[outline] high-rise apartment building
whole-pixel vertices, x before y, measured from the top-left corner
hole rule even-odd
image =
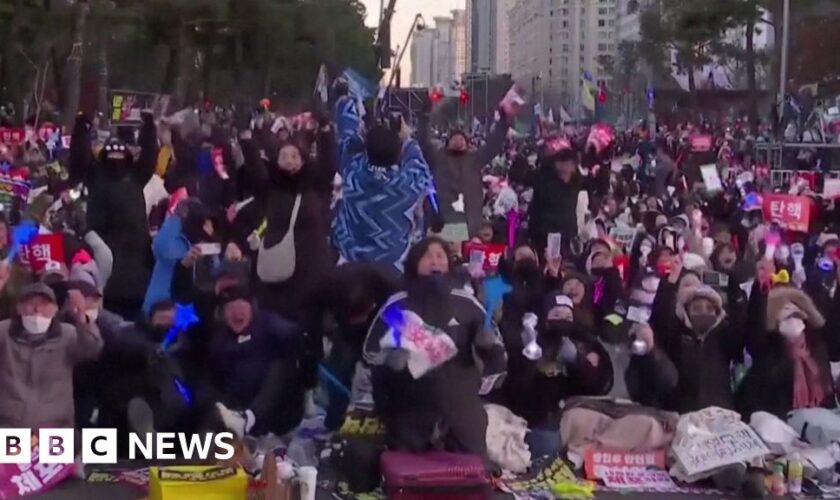
[[[510,11],[516,1],[512,0],[496,0],[497,3],[496,8],[497,13],[496,20],[496,49],[494,71],[497,74],[507,74],[511,72],[510,67],[510,50],[509,19]]]
[[[617,0],[516,0],[509,15],[510,59],[511,71],[515,79],[524,84],[531,83],[532,87],[552,105],[562,104],[573,113],[580,100],[582,75],[591,75],[593,82],[603,80],[608,82],[610,75],[606,67],[617,54]]]
[[[467,0],[467,17],[469,24],[468,32],[469,40],[469,71],[474,73],[481,72],[493,72],[496,64],[497,32],[497,6],[498,0]]]
[[[434,85],[433,77],[434,71],[434,29],[425,29],[414,34],[411,44],[410,54],[411,64],[411,86],[418,87],[429,87]]]

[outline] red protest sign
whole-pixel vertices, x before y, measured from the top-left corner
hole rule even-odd
[[[615,451],[599,449],[591,447],[587,449],[584,460],[584,466],[587,479],[593,480],[601,478],[601,473],[604,468],[634,468],[638,467],[645,468],[665,469],[665,455],[664,450],[659,450],[644,452],[637,452]]]
[[[23,143],[25,139],[26,135],[24,128],[0,128],[0,144],[13,145],[19,145]]]
[[[486,271],[493,271],[498,268],[500,260],[504,255],[506,248],[504,244],[486,244],[467,241],[463,243],[462,250],[462,255],[469,257],[472,252],[482,252],[484,256],[484,260],[483,269]]]
[[[690,147],[692,152],[707,152],[711,150],[712,146],[712,136],[704,134],[697,134],[689,137],[689,141]]]
[[[763,211],[765,220],[778,222],[782,228],[791,231],[804,232],[808,232],[811,220],[815,208],[811,199],[807,197],[782,194],[769,194],[764,197]]]
[[[39,494],[48,491],[67,478],[73,475],[75,468],[73,464],[47,464],[39,462],[39,452],[37,436],[32,436],[31,462],[27,464],[0,464],[0,499],[10,499]]]
[[[47,263],[52,261],[64,263],[64,243],[62,234],[39,234],[30,244],[22,246],[19,256],[22,263],[31,267],[36,272],[43,270]]]

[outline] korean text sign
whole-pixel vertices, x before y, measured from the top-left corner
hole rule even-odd
[[[471,242],[468,241],[463,244],[463,255],[468,256],[473,252],[483,252],[484,258],[484,263],[483,267],[485,271],[493,271],[497,269],[501,259],[504,255],[506,248],[504,244],[487,244]]]
[[[64,243],[62,234],[40,234],[28,245],[21,247],[20,258],[21,262],[31,267],[36,272],[42,271],[49,261],[64,262]]]
[[[772,221],[778,221],[783,228],[790,231],[804,232],[808,231],[814,210],[814,206],[812,201],[809,197],[780,194],[771,194],[764,197],[764,202],[763,209],[765,220]]]

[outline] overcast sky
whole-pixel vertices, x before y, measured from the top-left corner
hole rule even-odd
[[[392,48],[403,44],[416,14],[422,14],[428,25],[433,25],[433,16],[449,16],[451,10],[458,8],[464,8],[465,0],[397,0],[392,28]],[[380,15],[380,0],[360,0],[367,7],[367,25],[372,26],[377,26]],[[410,82],[410,47],[404,57],[402,66],[403,72],[402,80],[404,86]],[[389,0],[385,0],[386,7]]]

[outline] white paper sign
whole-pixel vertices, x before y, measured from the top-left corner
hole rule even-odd
[[[380,347],[384,349],[400,348],[409,351],[408,368],[413,378],[417,379],[454,357],[459,352],[451,337],[441,330],[425,323],[422,318],[412,311],[402,311],[403,325],[395,325],[390,328],[380,341]]]
[[[625,468],[603,467],[600,471],[600,477],[608,488],[619,489],[656,490],[673,491],[676,487],[669,475],[667,471],[654,469],[650,470],[642,468]]]
[[[673,442],[672,450],[687,473],[692,476],[734,463],[743,462],[768,454],[770,451],[758,435],[748,426],[742,422],[734,422],[714,433],[703,432],[679,442]]]
[[[561,257],[561,253],[562,233],[548,233],[547,249],[548,259],[558,259]]]
[[[703,177],[705,187],[707,192],[714,192],[723,191],[723,186],[715,164],[708,164],[700,167],[702,177]]]
[[[827,199],[834,199],[840,197],[840,179],[830,179],[826,178],[824,181],[823,197]]]

